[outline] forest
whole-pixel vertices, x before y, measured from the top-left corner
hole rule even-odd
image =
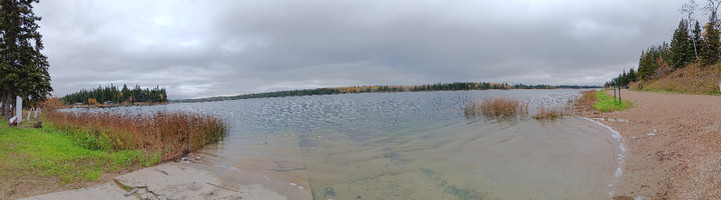
[[[621,86],[628,86],[630,82],[635,82],[639,81],[644,82],[658,79],[663,77],[678,69],[693,65],[701,67],[705,67],[717,64],[721,61],[721,39],[719,31],[721,24],[717,14],[721,1],[709,0],[702,10],[709,16],[708,21],[702,27],[698,20],[693,18],[698,6],[693,0],[681,5],[680,12],[686,15],[679,23],[675,30],[670,43],[664,42],[659,45],[653,45],[642,51],[638,63],[638,70],[630,69],[628,73],[624,70],[622,74],[605,83],[605,87],[616,86],[619,82]]]
[[[114,103],[127,103],[132,104],[140,102],[153,103],[167,103],[168,101],[165,88],[156,87],[151,89],[147,88],[143,89],[137,85],[132,89],[130,89],[124,84],[121,90],[112,84],[109,86],[104,87],[98,86],[99,87],[91,90],[82,89],[81,91],[66,95],[62,99],[65,104],[72,105],[78,103],[91,105],[95,104]]]

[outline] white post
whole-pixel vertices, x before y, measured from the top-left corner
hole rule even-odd
[[[31,114],[32,110],[33,109],[29,110],[29,112],[26,118],[26,121],[29,121],[30,119]]]
[[[719,82],[719,87],[721,92],[721,82]]]
[[[20,96],[16,96],[16,108],[17,124],[19,125],[21,123],[22,115],[22,98]]]
[[[41,108],[37,108],[34,110],[34,114],[33,118],[37,119],[37,115],[40,109]]]

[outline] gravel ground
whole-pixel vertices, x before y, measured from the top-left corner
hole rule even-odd
[[[623,167],[623,174],[615,186],[615,194],[619,196],[648,199],[721,199],[721,96],[715,96],[671,94],[648,92],[634,92],[623,90],[622,97],[635,103],[634,108],[623,111],[607,113],[595,113],[591,111],[583,111],[581,115],[591,118],[623,119],[629,122],[614,120],[600,121],[620,132],[628,150],[625,156],[625,163]],[[611,96],[613,91],[607,91]]]

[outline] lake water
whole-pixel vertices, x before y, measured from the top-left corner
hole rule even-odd
[[[462,110],[468,102],[476,98],[509,97],[528,102],[531,115],[539,107],[563,107],[571,100],[580,96],[580,90],[560,89],[556,90],[499,90],[359,94],[270,98],[187,104],[172,104],[161,106],[103,108],[106,112],[132,112],[180,111],[209,113],[220,116],[230,124],[229,135],[220,143],[208,146],[198,152],[206,157],[208,168],[222,174],[231,171],[240,171],[257,174],[258,179],[282,193],[292,190],[309,190],[315,199],[607,199],[613,188],[614,173],[618,165],[618,142],[612,138],[609,130],[593,122],[575,116],[553,121],[539,121],[527,118],[508,121],[502,121],[481,117],[468,119]]]

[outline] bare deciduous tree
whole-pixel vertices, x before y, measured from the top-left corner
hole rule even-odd
[[[708,1],[705,7],[704,6],[704,10],[706,10],[710,16],[709,17],[709,21],[715,24],[717,28],[719,25],[719,21],[717,17],[717,12],[721,4],[721,0],[706,0]]]
[[[687,18],[687,30],[693,30],[694,22],[697,22],[696,21],[693,17],[693,16],[698,5],[694,0],[691,0],[681,6],[680,11],[682,14],[686,14]],[[698,42],[696,38],[695,37],[691,37],[694,51],[694,54],[697,61],[699,59],[698,52]]]

